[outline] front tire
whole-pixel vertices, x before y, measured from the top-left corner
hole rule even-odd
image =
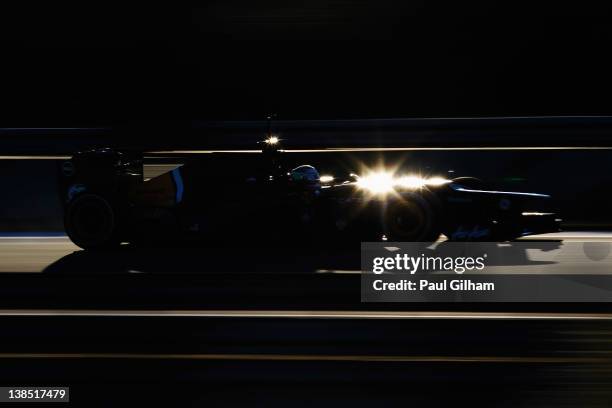
[[[121,243],[120,236],[120,224],[117,211],[107,199],[99,195],[93,194],[83,194],[72,201],[68,206],[65,212],[64,223],[66,232],[70,239],[78,246],[84,249],[103,249],[115,247]]]
[[[406,242],[434,242],[440,237],[439,218],[434,206],[424,196],[417,194],[405,194],[400,198],[389,202],[385,210],[383,222],[384,233],[389,241]]]

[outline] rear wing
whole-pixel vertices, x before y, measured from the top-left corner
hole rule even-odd
[[[58,181],[59,193],[62,203],[68,203],[78,195],[86,192],[96,194],[100,194],[110,198],[128,194],[144,181],[143,154],[137,151],[121,151],[108,148],[99,148],[76,153],[69,159],[58,161]]]

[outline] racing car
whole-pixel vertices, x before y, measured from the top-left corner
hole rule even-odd
[[[442,234],[453,241],[508,241],[527,235],[559,231],[560,221],[549,195],[523,192],[499,191],[472,177],[446,178],[393,173],[384,169],[376,169],[337,177],[322,175],[312,165],[287,166],[277,138],[271,137],[262,142],[261,153],[242,156],[237,166],[221,154],[188,160],[167,172],[151,177],[145,176],[142,153],[108,148],[100,148],[79,152],[60,165],[60,197],[63,205],[65,230],[75,244],[84,249],[108,248],[125,243],[135,244],[155,240],[184,240],[201,239],[210,241],[247,239],[255,243],[263,243],[270,239],[283,243],[305,240],[330,243],[377,240],[427,242],[436,241]]]

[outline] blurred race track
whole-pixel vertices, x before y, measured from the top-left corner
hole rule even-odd
[[[141,405],[146,403],[187,406],[413,406],[562,407],[566,406],[609,407],[612,401],[612,308],[609,303],[585,304],[443,304],[425,303],[381,304],[360,302],[359,250],[349,249],[342,251],[305,248],[283,251],[276,248],[124,248],[111,252],[82,252],[63,237],[12,237],[0,237],[0,384],[60,385],[71,386],[71,404],[89,406]],[[612,242],[612,233],[578,232],[534,237],[529,241],[537,252],[542,244],[553,245],[563,263],[577,273],[586,265],[584,244],[598,243],[607,248]],[[528,263],[498,266],[506,273],[540,266]]]
[[[86,253],[76,246],[64,235],[32,236],[0,236],[0,273],[37,272],[91,273],[95,272],[118,273],[167,273],[171,274],[190,273],[223,272],[255,273],[263,271],[268,272],[360,273],[359,263],[355,264],[354,259],[359,260],[359,248],[340,251],[322,251],[318,248],[310,252],[294,252],[287,254],[287,249],[278,250],[273,247],[252,249],[252,253],[257,259],[237,259],[237,254],[249,253],[248,244],[237,247],[208,248],[204,247],[188,248],[147,248],[139,249],[123,248],[115,252]],[[546,270],[545,273],[570,273],[574,274],[593,273],[586,266],[592,264],[584,252],[584,243],[600,243],[607,248],[612,241],[612,233],[588,231],[554,233],[525,237],[521,241],[558,244],[551,256],[558,260],[562,260],[555,268]],[[533,267],[527,268],[487,268],[487,273],[538,273],[543,272]],[[531,259],[535,261],[539,260],[537,254],[530,253]],[[81,259],[87,259],[88,263],[81,263]],[[533,249],[539,249],[537,243]],[[325,268],[333,265],[337,268]]]
[[[362,303],[360,297],[360,264],[359,247],[331,248],[299,246],[292,247],[258,246],[194,246],[132,247],[128,245],[112,251],[83,251],[72,244],[65,236],[3,236],[0,242],[0,308],[14,309],[157,310],[235,310],[258,311],[280,310],[289,311],[374,311],[378,310],[471,311],[612,311],[608,303],[555,305],[545,302],[535,305],[495,303],[477,307],[467,302],[452,305],[436,303],[404,304]],[[612,274],[612,234],[601,232],[564,232],[530,237],[522,242],[518,252],[511,242],[501,245],[499,250],[511,253],[510,262],[488,266],[484,272],[494,274]],[[601,257],[594,260],[592,256],[594,252]]]
[[[0,319],[4,334],[0,338],[0,381],[4,384],[71,386],[71,403],[80,406],[142,406],[145,402],[173,406],[358,406],[408,406],[565,407],[608,407],[611,400],[612,364],[612,317],[583,316],[579,318],[548,315],[509,319],[503,316],[439,316],[423,314],[420,318],[373,319],[356,316],[345,318],[320,317],[232,316],[163,315],[137,316],[120,315],[80,316],[60,313],[51,315],[4,312]]]

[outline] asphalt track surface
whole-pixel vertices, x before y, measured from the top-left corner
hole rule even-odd
[[[172,310],[319,311],[451,311],[474,310],[469,304],[448,305],[431,303],[411,304],[392,304],[362,303],[360,299],[360,261],[359,248],[283,247],[261,245],[251,248],[247,246],[189,247],[132,247],[128,245],[114,251],[83,251],[76,247],[64,235],[46,237],[6,236],[0,238],[0,309]],[[501,250],[513,252],[513,263],[487,266],[486,272],[493,274],[612,274],[612,234],[601,232],[566,232],[531,237],[522,244],[530,247],[517,255],[514,247],[506,245]],[[510,307],[501,303],[487,306],[487,311],[559,311],[559,307],[545,303],[528,307],[517,305]],[[612,311],[606,303],[596,305],[564,305],[561,310],[568,312]],[[605,256],[595,261],[587,255],[594,249]]]
[[[34,236],[20,235],[0,235],[0,273],[40,272],[51,273],[87,273],[145,273],[168,274],[222,272],[256,273],[261,272],[308,272],[306,265],[312,267],[310,272],[317,273],[359,274],[359,264],[353,261],[359,258],[359,250],[329,251],[325,253],[325,248],[316,248],[316,252],[294,252],[284,257],[283,252],[287,253],[286,249],[278,251],[274,246],[254,249],[249,267],[235,255],[250,252],[245,246],[213,248],[202,247],[188,248],[157,248],[131,249],[126,247],[114,252],[88,253],[75,246],[66,236],[60,235]],[[554,268],[544,272],[549,273],[594,273],[587,267],[591,264],[584,252],[584,243],[600,243],[604,246],[612,242],[612,233],[581,231],[537,235],[525,238],[521,241],[557,244],[552,255],[557,259],[563,260]],[[493,270],[487,269],[488,273],[517,273],[517,268],[498,268]],[[543,271],[533,268],[520,268],[519,273],[539,273]],[[532,260],[547,259],[543,254],[530,253]],[[81,264],[80,259],[92,261],[88,264]]]
[[[359,297],[359,251],[294,251],[288,254],[271,247],[236,252],[237,248],[157,248],[153,250],[124,249],[108,253],[88,253],[79,250],[63,237],[0,237],[0,385],[71,386],[71,406],[165,405],[170,406],[357,406],[406,406],[423,407],[456,406],[517,407],[612,406],[612,307],[607,304],[361,304]],[[594,273],[593,263],[585,259],[585,245],[606,251],[612,234],[587,232],[535,238],[533,257],[554,255],[563,260],[544,271],[538,263],[500,266],[500,273]],[[0,159],[62,160],[74,141],[33,143],[19,134],[27,147],[8,149]],[[609,149],[604,131],[587,146],[573,146],[578,136],[569,137],[566,146],[552,149]],[[153,156],[182,156],[210,153],[185,144],[184,150],[156,151]],[[428,136],[430,147],[403,150],[448,150],[456,140],[449,138],[449,146]],[[509,140],[503,136],[485,150],[526,149],[503,144]],[[333,149],[313,149],[318,152],[389,150],[376,148],[346,149],[339,145]],[[547,254],[538,253],[541,241],[560,246]],[[549,149],[546,137],[532,139],[542,149]],[[149,177],[168,170],[162,165],[150,169]],[[299,153],[314,151],[310,146],[290,150]],[[483,146],[482,135],[473,139],[473,145]],[[40,157],[52,147],[57,156]],[[29,152],[31,157],[13,156]],[[487,127],[486,141],[492,140]]]
[[[450,406],[610,406],[612,399],[612,308],[606,304],[362,304],[359,298],[358,251],[312,253],[307,250],[282,254],[269,247],[235,254],[235,249],[211,248],[125,248],[112,252],[89,253],[76,248],[64,237],[14,237],[0,237],[0,383],[8,385],[70,385],[72,405],[84,406],[112,406],[150,403],[180,406]],[[532,238],[534,244],[562,242],[560,256],[579,265],[584,257],[584,243],[612,243],[612,233],[575,233]]]

